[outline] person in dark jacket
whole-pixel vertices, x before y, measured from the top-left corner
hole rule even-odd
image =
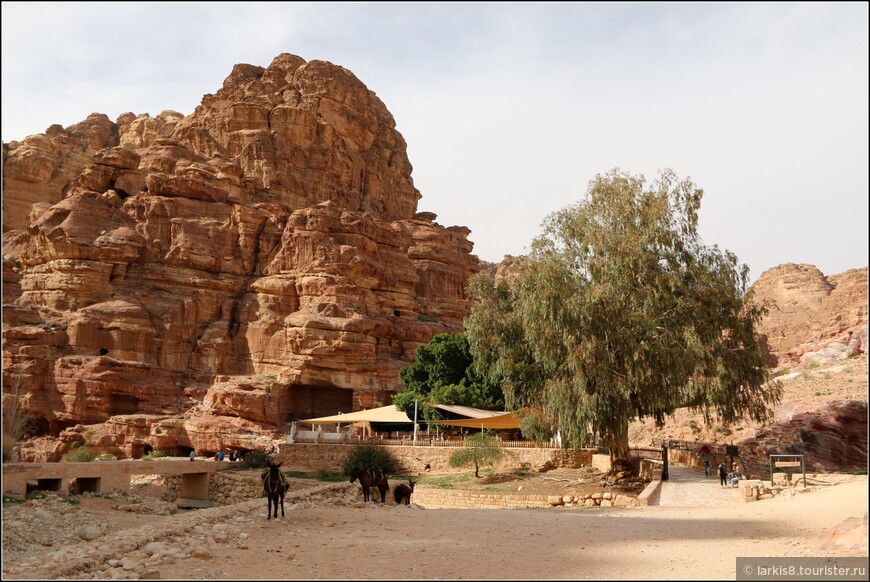
[[[720,479],[720,483],[721,487],[726,487],[727,483],[727,476],[728,478],[726,466],[725,467],[724,462],[720,462],[718,469],[718,474]]]

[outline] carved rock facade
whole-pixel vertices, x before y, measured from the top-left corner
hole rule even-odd
[[[4,400],[19,398],[36,418],[35,435],[23,448],[25,459],[55,460],[69,441],[88,441],[100,451],[134,457],[151,448],[203,454],[229,447],[255,448],[285,430],[289,420],[372,407],[400,389],[399,368],[413,361],[414,350],[437,333],[458,332],[469,307],[465,289],[468,277],[480,270],[466,227],[441,227],[432,213],[416,213],[420,193],[414,188],[404,142],[384,104],[346,69],[285,54],[266,68],[238,64],[215,95],[206,95],[190,117],[166,110],[156,117],[125,113],[114,123],[99,113],[69,128],[57,127],[3,146]]]

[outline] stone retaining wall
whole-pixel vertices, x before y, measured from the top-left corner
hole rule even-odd
[[[228,471],[222,471],[211,474],[209,479],[208,496],[213,506],[231,505],[258,498],[262,495],[263,491],[262,483],[257,476],[236,473]],[[162,484],[164,488],[161,498],[165,501],[175,501],[179,496],[181,481],[181,476],[162,476]]]
[[[512,509],[553,507],[557,506],[580,507],[637,506],[637,500],[631,496],[609,493],[598,493],[583,495],[527,495],[484,492],[452,491],[417,485],[411,498],[413,503],[427,509]]]
[[[297,443],[282,443],[273,458],[283,462],[282,470],[297,470],[308,471],[320,469],[325,470],[340,471],[347,456],[357,445]],[[525,466],[535,470],[549,470],[562,467],[575,468],[591,465],[593,460],[593,449],[586,449],[575,452],[558,449],[504,448],[504,459],[493,467],[498,470],[513,469]],[[449,457],[459,447],[435,446],[410,446],[383,445],[398,462],[397,472],[420,474],[427,471],[438,473],[463,472],[466,468],[452,468],[448,466]]]
[[[689,467],[694,467],[703,469],[703,460],[697,457],[698,453],[695,451],[691,451],[676,449],[669,449],[668,453],[669,457],[669,463],[674,463]],[[729,473],[731,471],[729,458],[727,455],[711,454],[711,470],[715,476],[719,463],[724,462]],[[739,466],[742,472],[744,469],[741,463]]]

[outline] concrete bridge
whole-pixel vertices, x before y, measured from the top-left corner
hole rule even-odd
[[[131,487],[131,475],[181,475],[181,485],[178,502],[182,506],[201,507],[211,506],[208,495],[210,474],[235,465],[228,461],[172,460],[150,461],[130,460],[125,461],[60,462],[46,463],[2,463],[2,487],[5,494],[24,498],[28,491],[34,489],[58,492],[65,495],[72,491],[76,493],[90,492],[101,493],[112,489],[127,490]]]

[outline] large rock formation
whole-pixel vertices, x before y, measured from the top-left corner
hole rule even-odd
[[[787,263],[765,271],[750,289],[756,302],[767,306],[768,311],[758,330],[766,336],[771,354],[770,367],[799,368],[811,364],[824,364],[867,352],[868,296],[868,269],[865,267],[826,277],[813,265]]]
[[[282,432],[290,420],[374,406],[402,387],[397,370],[412,361],[415,348],[437,333],[458,331],[469,306],[465,293],[466,279],[480,268],[465,227],[441,227],[432,213],[417,213],[418,199],[403,139],[385,105],[349,71],[329,63],[282,54],[266,68],[238,64],[215,95],[207,95],[191,116],[166,111],[155,117],[125,113],[114,123],[99,113],[72,127],[52,126],[44,133],[3,145],[4,402],[19,397],[36,419],[35,438],[24,449],[25,458],[56,459],[67,441],[86,440],[111,453],[136,457],[149,447],[206,453],[230,446],[251,448]]]

